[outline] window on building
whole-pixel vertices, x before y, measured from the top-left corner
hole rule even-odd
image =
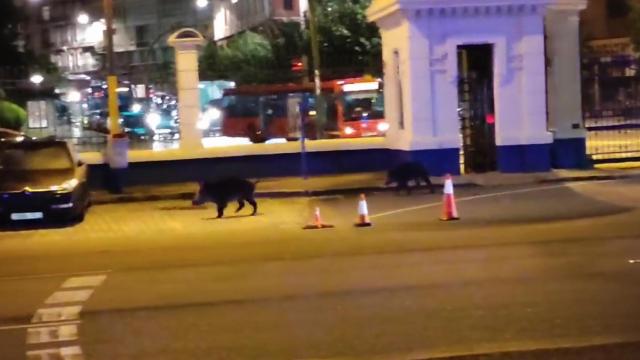
[[[42,28],[40,37],[41,43],[41,45],[43,49],[49,49],[51,45],[50,33],[47,29],[43,29]]]
[[[283,0],[284,2],[284,9],[287,10],[293,10],[293,0]]]
[[[149,26],[147,25],[139,25],[135,27],[135,31],[136,47],[140,48],[149,46]]]
[[[50,13],[51,15],[50,7],[48,6],[44,6],[41,8],[41,12],[42,20],[45,21],[49,21],[50,19]]]
[[[627,16],[631,10],[631,5],[629,4],[629,0],[607,0],[606,7],[607,5],[607,13],[609,18],[623,18]]]

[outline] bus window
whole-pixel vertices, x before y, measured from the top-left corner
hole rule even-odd
[[[223,100],[223,108],[225,112],[225,115],[231,118],[259,117],[259,96],[243,95],[234,95],[232,96],[226,96]]]
[[[276,95],[266,95],[261,98],[262,106],[261,116],[262,124],[262,130],[265,131],[267,136],[274,138],[287,138],[289,131],[287,94],[278,94]]]
[[[343,98],[344,104],[344,120],[348,122],[372,119],[384,119],[384,99],[382,91],[363,91],[361,92],[353,92],[345,93]]]

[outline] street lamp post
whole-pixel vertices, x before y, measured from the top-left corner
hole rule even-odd
[[[113,23],[113,0],[103,0],[103,5],[106,29],[105,28],[106,56],[107,79],[108,91],[108,103],[110,132],[112,136],[121,133],[119,121],[119,114],[117,93],[118,81],[115,72],[113,34],[114,36]]]
[[[113,0],[103,0],[103,4],[105,19],[106,56],[107,74],[108,98],[109,122],[110,135],[107,143],[106,158],[110,168],[109,177],[107,182],[110,192],[115,193],[122,193],[122,177],[125,170],[128,166],[128,140],[123,136],[119,121],[120,116],[118,106],[118,98],[117,94],[118,82],[115,72],[113,34],[114,36],[113,21]]]
[[[309,0],[308,16],[311,53],[313,68],[315,92],[316,104],[316,127],[319,133],[323,127],[325,118],[324,103],[322,97],[321,74],[320,48],[316,14],[317,16],[317,0]],[[302,130],[303,134],[305,130],[303,126]]]

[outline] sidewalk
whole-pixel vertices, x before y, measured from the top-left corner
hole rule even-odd
[[[384,185],[386,177],[386,173],[360,173],[353,174],[322,176],[312,177],[306,180],[294,177],[263,179],[258,182],[256,196],[261,197],[279,197],[322,196],[349,193],[380,191],[388,190]],[[619,179],[636,176],[640,176],[640,169],[631,169],[615,168],[608,166],[607,168],[591,170],[557,170],[547,173],[517,174],[508,174],[494,173],[465,175],[455,177],[454,182],[457,187],[466,186],[486,186],[519,185],[562,182],[593,181]],[[124,194],[114,195],[104,191],[97,191],[92,193],[92,202],[96,204],[168,200],[188,200],[192,199],[198,187],[197,183],[178,183],[174,184],[128,187]],[[431,179],[435,186],[441,186],[443,182],[442,178],[435,177]]]

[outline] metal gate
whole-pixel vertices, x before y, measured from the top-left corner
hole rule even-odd
[[[497,169],[497,151],[495,137],[493,82],[491,70],[483,72],[477,62],[480,56],[492,58],[492,45],[461,46],[459,53],[460,72],[459,87],[459,116],[461,124],[462,147],[461,160],[461,167],[464,173],[478,173],[494,171]],[[493,68],[489,64],[489,69]]]
[[[603,48],[593,53],[586,53],[582,61],[582,80],[584,124],[587,131],[587,153],[594,163],[640,160],[640,78],[639,73],[640,63],[636,54],[631,52],[631,43],[622,42],[628,49],[611,52],[608,48]],[[612,44],[616,46],[620,45],[620,40],[615,40]]]
[[[584,115],[587,132],[587,153],[594,163],[600,162],[640,160],[640,107],[623,107],[615,109],[585,111]]]

